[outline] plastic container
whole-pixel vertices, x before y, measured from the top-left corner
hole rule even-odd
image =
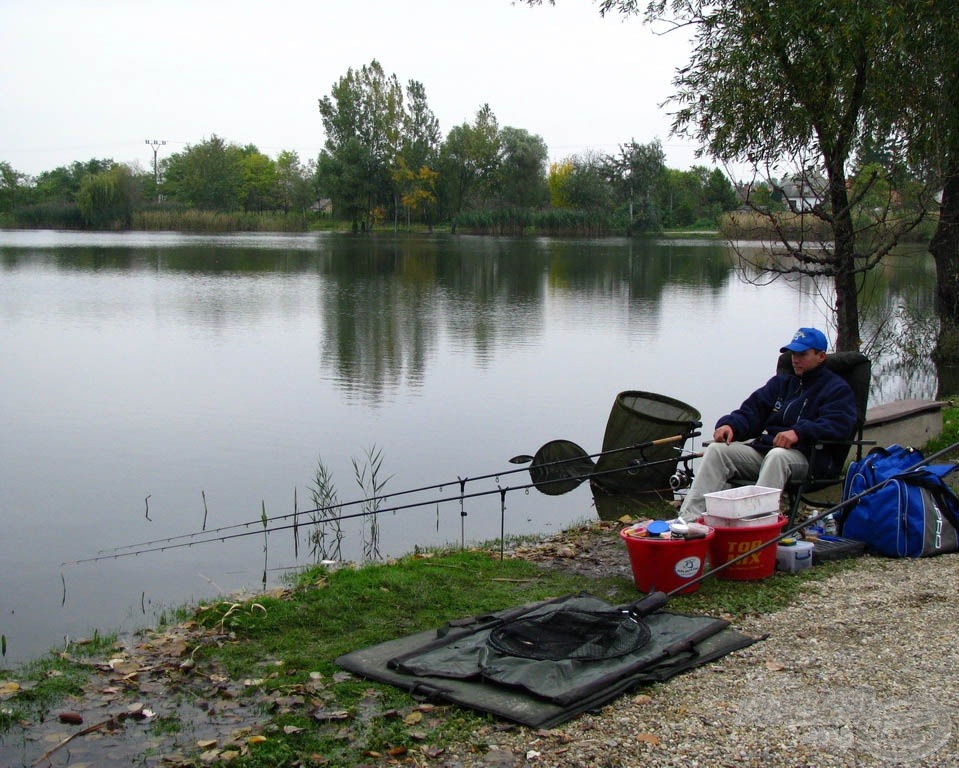
[[[778,518],[778,512],[767,514],[761,512],[759,517],[751,517],[731,518],[716,516],[707,513],[703,519],[706,525],[712,526],[733,527],[752,527],[769,525],[775,523]]]
[[[781,490],[754,485],[737,487],[705,494],[706,513],[714,517],[738,519],[751,517],[758,518],[768,514],[779,514]]]
[[[810,568],[813,562],[814,543],[810,541],[797,541],[788,547],[780,543],[776,548],[776,569],[788,573],[795,573]]]
[[[712,526],[714,534],[710,542],[709,553],[712,569],[714,570],[741,555],[778,538],[788,519],[783,515],[779,515],[775,522],[763,526],[741,527],[730,527]],[[751,554],[734,564],[724,568],[716,573],[717,578],[728,580],[758,580],[770,577],[775,571],[777,555],[777,546],[770,544],[762,549]]]
[[[644,537],[635,535],[635,529],[625,528],[619,534],[626,545],[636,588],[644,593],[659,591],[667,593],[677,590],[684,594],[695,592],[699,587],[699,583],[687,584],[702,574],[709,548],[714,533],[711,529],[704,537],[684,539],[675,538]]]

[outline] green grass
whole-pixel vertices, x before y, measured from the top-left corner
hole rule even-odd
[[[959,396],[948,397],[942,399],[949,404],[942,410],[943,422],[943,428],[939,436],[928,442],[923,448],[924,455],[928,456],[949,446],[959,440]]]

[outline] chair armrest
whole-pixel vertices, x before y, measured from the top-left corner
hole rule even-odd
[[[820,449],[826,446],[833,445],[842,445],[857,446],[876,445],[876,441],[872,440],[852,439],[845,440],[821,440],[815,442],[813,448],[816,449]]]
[[[872,440],[852,439],[845,440],[820,440],[815,442],[812,446],[809,457],[809,464],[810,468],[808,478],[811,480],[817,480],[813,469],[817,452],[829,446],[847,446],[851,449],[853,446],[857,446],[857,460],[861,458],[863,446],[875,445],[876,441]],[[845,471],[845,465],[838,471],[837,476],[842,476]]]

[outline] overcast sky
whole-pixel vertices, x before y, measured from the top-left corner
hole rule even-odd
[[[637,18],[601,17],[593,0],[558,0],[557,6],[532,8],[502,0],[277,0],[0,0],[0,111],[0,160],[31,176],[77,160],[108,158],[152,168],[153,152],[146,140],[165,140],[160,158],[215,135],[240,145],[253,144],[274,159],[281,150],[295,150],[303,161],[317,157],[325,139],[316,103],[350,67],[358,69],[375,58],[404,85],[412,79],[422,82],[443,134],[456,125],[471,121],[482,104],[489,103],[501,126],[519,127],[544,138],[553,161],[589,150],[613,152],[621,142],[661,140],[669,167],[685,169],[696,162],[693,143],[669,136],[670,108],[660,106],[671,95],[673,71],[686,62],[690,46],[681,33],[657,35]]]

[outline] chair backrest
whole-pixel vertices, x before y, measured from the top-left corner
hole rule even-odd
[[[850,440],[861,440],[863,427],[865,422],[871,378],[871,361],[861,353],[854,350],[827,354],[825,365],[828,369],[841,376],[850,386],[854,394],[857,408],[857,417],[855,425],[850,436]],[[793,374],[791,355],[788,351],[780,354],[777,363],[777,374]],[[832,453],[836,467],[842,467],[845,463],[851,446],[836,446]],[[861,454],[861,445],[858,450]]]

